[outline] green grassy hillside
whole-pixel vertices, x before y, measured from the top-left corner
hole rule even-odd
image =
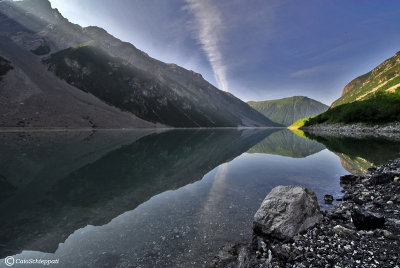
[[[357,101],[365,100],[370,98],[374,98],[376,93],[381,94],[386,94],[395,92],[400,86],[400,52],[397,52],[394,56],[386,60],[378,66],[371,71],[363,75],[358,77],[345,86],[343,90],[342,95],[339,99],[332,103],[331,107],[336,107],[340,105]]]
[[[312,118],[306,119],[303,126],[308,126],[323,123],[341,123],[348,124],[355,123],[376,124],[387,123],[396,121],[400,121],[400,91],[398,88],[395,93],[385,94],[376,94],[372,97],[365,100],[352,102],[333,107],[324,113]]]
[[[301,96],[292,97],[274,100],[264,101],[257,102],[253,101],[248,102],[249,105],[273,121],[282,125],[289,126],[299,119],[316,115],[321,113],[327,110],[328,106],[324,104],[309,98]]]

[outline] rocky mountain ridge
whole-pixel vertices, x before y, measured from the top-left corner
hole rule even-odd
[[[19,2],[7,1],[0,2],[1,36],[6,44],[0,43],[0,51],[2,56],[13,62],[13,58],[6,54],[2,46],[9,46],[13,44],[20,49],[28,51],[34,56],[47,62],[48,68],[70,85],[80,89],[108,105],[146,121],[150,121],[149,125],[160,124],[178,127],[227,127],[250,126],[280,126],[268,119],[231,94],[219,90],[203,79],[201,75],[173,64],[167,64],[152,58],[129,43],[120,40],[107,33],[104,29],[93,26],[83,28],[70,22],[62,16],[58,10],[52,8],[49,0],[24,0]],[[107,88],[103,88],[100,93],[95,81],[98,77],[89,75],[83,71],[76,76],[74,68],[64,68],[68,63],[72,63],[70,54],[77,47],[79,51],[91,49],[100,55],[104,61],[98,74],[104,77],[103,81]],[[116,68],[115,63],[130,70],[129,75],[120,76],[119,81],[128,92],[114,92],[107,86],[113,84],[115,77],[109,76],[108,68]],[[83,55],[79,60],[75,59],[79,66],[93,65],[93,59]],[[121,95],[116,103],[113,97],[113,93]],[[104,125],[97,122],[93,119],[93,125]],[[50,61],[60,55],[59,61]],[[137,86],[131,84],[134,79]],[[86,49],[83,44],[90,44]],[[138,76],[138,71],[144,74]],[[103,75],[106,70],[108,75]],[[81,79],[86,81],[82,83]]]

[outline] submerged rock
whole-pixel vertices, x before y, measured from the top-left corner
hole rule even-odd
[[[354,209],[351,215],[353,222],[355,226],[358,230],[370,230],[379,228],[383,228],[385,223],[385,219],[384,216],[367,211],[359,209]]]
[[[269,237],[284,240],[290,239],[297,234],[302,232],[320,223],[322,216],[316,195],[311,189],[303,188],[296,186],[278,186],[273,189],[266,197],[254,217],[253,228],[254,232]]]

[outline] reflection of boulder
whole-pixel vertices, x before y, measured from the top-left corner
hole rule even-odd
[[[11,144],[7,149],[9,159],[17,159],[16,164],[7,170],[7,178],[18,190],[0,204],[2,219],[0,223],[0,240],[5,247],[0,249],[1,257],[19,252],[24,249],[48,252],[54,252],[60,243],[76,230],[89,225],[102,225],[126,211],[133,209],[156,194],[172,189],[176,189],[200,179],[209,171],[222,163],[230,160],[244,152],[271,133],[271,131],[259,130],[176,130],[132,139],[130,144],[127,134],[121,138],[113,132],[115,136],[108,136],[103,133],[96,133],[85,138],[73,139],[73,144],[67,134],[63,134],[67,144],[51,144],[56,136],[62,134],[48,133],[38,138],[33,134],[28,141],[15,142],[11,137],[1,144]],[[27,180],[20,180],[23,174],[29,174],[31,169],[32,177]],[[18,163],[23,170],[18,170]],[[51,145],[46,146],[46,140]]]
[[[357,175],[365,174],[368,168],[373,165],[381,165],[386,163],[391,160],[399,157],[400,147],[400,141],[398,140],[380,137],[363,137],[365,138],[349,137],[318,136],[314,134],[305,133],[307,137],[322,143],[331,151],[337,154],[340,158],[343,167],[351,173]]]
[[[296,158],[302,158],[316,153],[326,148],[325,146],[315,141],[308,139],[300,137],[292,132],[286,129],[281,131],[273,133],[261,142],[251,148],[247,153],[255,153],[272,154],[291,157]]]

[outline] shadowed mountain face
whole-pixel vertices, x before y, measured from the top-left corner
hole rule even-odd
[[[84,104],[88,95],[101,102],[105,106],[115,107],[150,122],[179,127],[226,127],[249,126],[279,126],[274,123],[242,101],[230,94],[219,90],[203,79],[201,75],[173,64],[167,64],[154,59],[133,46],[114,37],[101,28],[95,27],[83,28],[66,20],[56,9],[52,9],[48,0],[27,0],[18,2],[6,1],[0,2],[0,17],[6,26],[1,26],[0,54],[21,69],[19,77],[9,78],[5,86],[12,84],[26,76],[32,80],[39,76],[32,70],[47,68],[54,73],[44,71],[40,73],[46,73],[46,84],[40,81],[33,81],[36,91],[31,89],[28,94],[27,100],[43,92],[41,99],[49,99],[47,90],[59,87],[62,94],[74,94],[80,96],[76,99]],[[102,122],[96,122],[105,116],[84,115],[78,114],[79,119],[88,121],[93,126],[106,125]],[[13,53],[13,47],[29,53],[33,59],[21,64],[21,52]],[[24,106],[31,107],[31,110],[47,107],[36,103],[24,102]],[[60,108],[52,113],[71,114]],[[146,126],[144,122],[132,122],[128,126],[133,124]],[[12,116],[25,118],[25,114],[17,113]],[[40,62],[43,57],[47,67]],[[100,105],[95,103],[88,107],[96,107]],[[126,122],[120,122],[123,127]],[[51,102],[58,101],[51,98]],[[40,116],[36,121],[41,121]],[[33,68],[25,68],[26,65]],[[29,123],[35,120],[29,119]]]
[[[300,137],[288,130],[284,130],[282,131],[276,132],[270,135],[262,141],[250,149],[247,153],[255,153],[272,154],[291,157],[296,158],[303,158],[321,151],[326,147],[322,144],[313,140]]]
[[[46,252],[54,252],[60,243],[76,230],[89,225],[103,225],[124,212],[135,208],[153,196],[165,191],[176,189],[201,179],[206,173],[222,163],[229,161],[247,150],[273,132],[264,130],[177,130],[162,133],[136,132],[110,132],[37,133],[25,134],[5,133],[1,134],[0,179],[1,190],[0,195],[0,212],[2,216],[0,223],[0,253],[2,257],[25,250],[34,250]]]
[[[387,164],[389,161],[399,157],[400,147],[400,141],[396,140],[391,140],[384,138],[371,137],[365,138],[341,137],[327,137],[317,136],[313,134],[305,133],[306,136],[323,144],[331,151],[338,155],[340,157],[342,165],[346,170],[353,174],[362,175],[366,173],[368,168],[374,165],[378,165]]]
[[[270,119],[274,122],[281,124],[285,126],[289,126],[298,120],[307,117],[314,116],[323,112],[327,110],[328,106],[322,103],[304,96],[296,96],[292,97],[282,99],[263,101],[252,101],[248,102],[249,105]]]
[[[0,63],[0,127],[39,127],[85,128],[98,127],[104,128],[137,127],[143,127],[150,128],[156,125],[143,120],[128,112],[124,112],[117,108],[109,105],[92,95],[79,90],[60,79],[47,70],[47,66],[41,63],[41,57],[37,55],[41,45],[47,42],[45,38],[51,28],[44,28],[44,23],[30,13],[15,7],[21,2],[4,2],[0,3],[0,54],[3,58]],[[28,1],[33,3],[38,1]]]

